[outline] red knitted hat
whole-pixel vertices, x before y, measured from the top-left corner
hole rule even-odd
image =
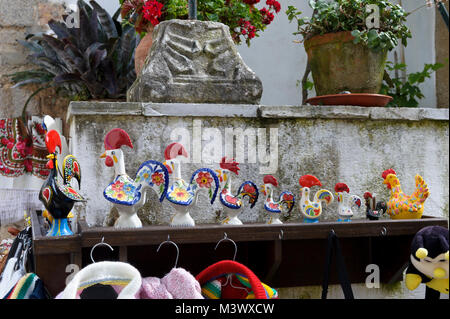
[[[267,296],[260,280],[250,269],[243,265],[237,262],[230,260],[223,260],[212,265],[208,267],[195,277],[202,287],[207,282],[226,275],[229,274],[233,274],[237,273],[247,277],[251,286],[256,299],[267,299]]]

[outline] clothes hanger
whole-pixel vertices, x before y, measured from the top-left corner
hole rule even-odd
[[[168,235],[166,240],[161,243],[160,244],[157,249],[157,253],[158,253],[161,247],[165,244],[171,244],[175,246],[177,251],[177,253],[174,267],[172,268],[177,268],[178,261],[179,257],[179,248],[176,243],[171,240],[170,239],[170,235]]]
[[[235,261],[237,253],[237,245],[234,240],[230,239],[225,231],[224,233],[224,237],[218,241],[214,249],[215,250],[216,250],[220,243],[224,241],[230,241],[234,246],[234,255],[232,260]],[[245,290],[248,294],[250,292],[246,289],[248,288],[235,286],[232,283],[232,274],[228,274],[227,277],[226,282],[221,286],[223,287],[229,284],[232,288]]]
[[[110,245],[108,243],[104,242],[104,238],[103,236],[101,242],[98,243],[91,248],[90,255],[91,260],[93,263],[97,263],[96,262],[93,257],[93,252],[95,248],[101,245],[103,245],[109,247],[111,251],[114,251],[114,248]]]
[[[117,299],[118,293],[110,286],[99,284],[95,284],[83,290],[83,291],[80,295],[80,299]],[[109,247],[111,251],[115,251],[113,247],[104,241],[104,237],[102,237],[102,240],[91,248],[90,255],[91,260],[94,265],[96,262],[93,257],[93,252],[95,248],[102,245]]]

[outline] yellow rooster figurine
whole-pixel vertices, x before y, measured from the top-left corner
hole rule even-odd
[[[388,189],[391,191],[391,196],[387,204],[387,211],[391,218],[392,219],[421,219],[424,209],[424,201],[428,198],[429,194],[428,186],[420,175],[416,175],[415,178],[416,189],[411,196],[404,194],[401,188],[400,182],[396,175],[396,173],[392,168],[383,172],[382,177],[384,179],[383,184],[386,184]]]

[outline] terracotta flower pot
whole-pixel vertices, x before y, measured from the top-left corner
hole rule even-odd
[[[153,34],[154,26],[150,25],[147,30],[147,34],[142,38],[139,44],[136,48],[135,53],[135,70],[137,75],[139,75],[145,63],[145,61],[149,53],[152,46],[153,40]]]
[[[304,46],[307,53],[315,86],[316,92],[318,96],[324,95],[337,94],[343,91],[349,91],[352,93],[371,93],[375,94],[379,93],[382,83],[387,56],[387,51],[375,52],[362,44],[354,44],[351,32],[338,32],[313,37],[305,41]]]

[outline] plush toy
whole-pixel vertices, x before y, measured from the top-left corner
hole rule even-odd
[[[439,293],[449,294],[449,229],[439,226],[429,226],[420,230],[412,240],[410,261],[406,271],[405,280],[406,287],[410,290],[414,290],[422,283],[426,284],[428,292],[438,298]],[[435,292],[430,291],[430,289],[435,290]]]

